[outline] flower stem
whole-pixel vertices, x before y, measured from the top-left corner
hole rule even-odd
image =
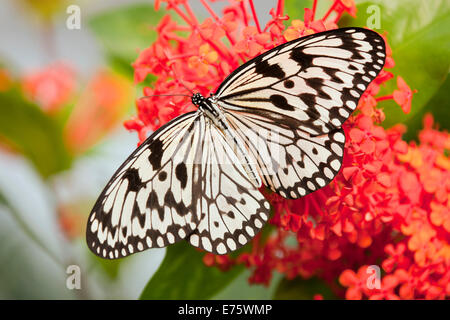
[[[189,25],[193,26],[194,25],[193,23],[185,14],[177,5],[172,5],[173,10]]]
[[[215,20],[218,22],[219,20],[218,16],[217,16],[213,10],[205,0],[200,0],[203,5],[205,8],[213,18]]]
[[[313,1],[312,14],[312,21],[314,21],[317,7],[317,0],[315,0]]]
[[[244,24],[247,28],[248,24],[248,14],[246,9],[245,0],[240,2],[240,6],[242,10],[244,20]]]
[[[329,9],[325,14],[321,20],[325,21],[331,13],[335,8],[336,2],[334,2]]]
[[[380,97],[375,98],[375,99],[377,102],[380,101],[393,99],[393,95],[388,95]]]
[[[277,6],[277,16],[281,16],[283,14],[284,8],[284,0],[279,0]]]
[[[192,10],[188,2],[186,2],[188,1],[184,2],[184,6],[188,14],[192,20],[195,25],[198,25],[198,20],[197,20],[195,15]]]
[[[206,9],[217,23],[221,25],[222,25],[222,23],[219,18],[215,13],[213,10],[205,0],[200,0]],[[226,36],[232,45],[236,44],[235,43],[235,41],[228,31],[225,31]]]

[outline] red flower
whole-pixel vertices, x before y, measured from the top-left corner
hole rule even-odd
[[[346,292],[346,299],[351,300],[361,300],[363,296],[363,292],[367,287],[367,279],[368,275],[367,271],[367,267],[364,266],[359,269],[357,274],[351,270],[346,270],[339,276],[339,281],[341,285],[348,288]]]

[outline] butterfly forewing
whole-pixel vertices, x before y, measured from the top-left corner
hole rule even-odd
[[[203,138],[204,129],[200,128],[202,122],[198,113],[191,112],[177,118],[157,131],[144,142],[125,162],[113,176],[96,203],[90,215],[87,230],[87,242],[91,250],[96,254],[105,258],[118,258],[153,247],[163,247],[185,238],[195,229],[199,220],[197,209],[202,191],[197,157],[199,157],[200,145]]]
[[[385,61],[385,46],[383,38],[373,31],[359,28],[343,28],[320,33],[297,39],[277,47],[251,60],[237,69],[224,81],[215,94],[219,104],[225,111],[260,114],[276,122],[287,122],[294,123],[304,131],[312,135],[322,135],[339,128],[355,109],[361,96],[371,82],[381,70]]]

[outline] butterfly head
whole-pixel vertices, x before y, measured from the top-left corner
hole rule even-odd
[[[205,97],[199,93],[195,93],[194,95],[193,93],[191,100],[194,105],[199,106],[205,99]]]

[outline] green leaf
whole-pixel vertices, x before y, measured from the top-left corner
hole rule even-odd
[[[110,279],[115,280],[116,280],[119,274],[120,268],[124,260],[123,259],[113,260],[109,260],[98,257],[93,255],[89,255],[93,261],[95,263],[99,266]]]
[[[146,300],[163,299],[178,300],[197,299],[209,299],[221,290],[235,278],[244,269],[241,266],[232,268],[228,271],[224,272],[215,267],[206,267],[202,259],[205,253],[197,250],[184,241],[178,243],[167,248],[166,255],[160,267],[147,284],[142,293],[140,299]]]
[[[306,8],[313,9],[313,0],[290,0],[285,2],[285,12],[290,18],[288,25],[290,25],[290,21],[296,19],[304,20],[304,9]],[[315,21],[324,16],[327,11],[331,5],[331,2],[327,1],[318,1],[316,10]]]
[[[62,131],[62,127],[52,118],[44,113],[39,107],[25,100],[17,87],[5,92],[0,92],[0,139],[11,145],[31,161],[43,178],[45,178],[53,174],[69,168],[72,160],[64,144]]]
[[[313,278],[306,280],[299,277],[291,280],[284,279],[280,281],[273,298],[279,300],[312,300],[315,294],[320,294],[327,300],[333,299],[337,299],[329,287],[321,280],[317,278]]]
[[[395,62],[395,68],[389,70],[396,76],[401,76],[413,90],[419,90],[413,97],[411,112],[405,115],[400,107],[392,100],[383,101],[379,104],[384,108],[386,115],[383,125],[389,127],[396,123],[404,123],[408,126],[414,117],[427,107],[430,100],[436,93],[445,81],[450,69],[450,2],[446,0],[415,1],[407,0],[400,1],[384,0],[372,0],[370,1],[360,1],[357,6],[358,11],[357,18],[352,20],[348,19],[342,20],[341,26],[367,26],[371,14],[367,10],[369,6],[375,5],[380,9],[381,17],[380,21],[381,30],[375,30],[381,33],[387,31],[388,41],[392,49]],[[387,83],[381,94],[391,93],[396,87],[396,78]]]
[[[148,4],[138,4],[136,5],[130,5],[113,9],[94,16],[88,22],[90,28],[102,44],[105,52],[113,68],[125,75],[133,78],[133,70],[130,64],[138,57],[138,51],[149,47],[156,38],[156,32],[154,29],[163,15],[162,11],[157,12],[153,9],[153,5]]]
[[[251,270],[246,269],[237,277],[223,290],[213,297],[213,299],[222,300],[270,300],[273,296],[276,289],[283,276],[277,272],[272,272],[272,277],[268,286],[265,286],[261,284],[250,284],[248,281],[251,275]]]

